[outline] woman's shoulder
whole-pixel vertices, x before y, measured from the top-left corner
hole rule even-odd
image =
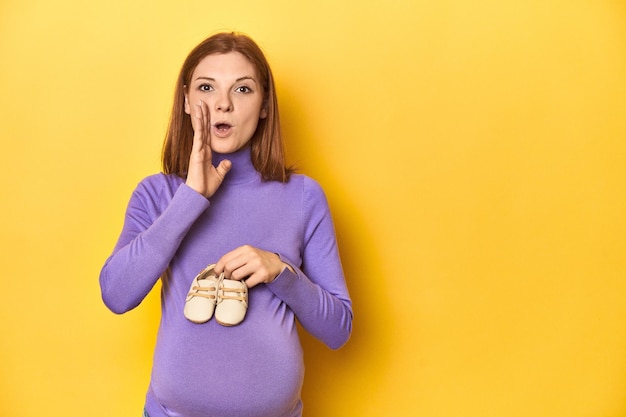
[[[305,174],[301,173],[293,173],[289,178],[287,184],[292,186],[301,187],[306,190],[317,190],[322,191],[322,188],[319,182],[315,179]]]
[[[321,184],[315,179],[309,176],[304,174],[299,173],[291,175],[289,182],[301,189],[306,202],[326,202],[326,196]]]

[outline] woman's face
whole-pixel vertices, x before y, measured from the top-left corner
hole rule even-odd
[[[196,111],[195,106],[202,101],[208,105],[211,129],[211,147],[213,151],[224,154],[234,152],[244,147],[251,139],[257,127],[259,120],[266,117],[266,111],[263,107],[263,92],[255,68],[245,56],[237,52],[209,55],[199,62],[193,73],[185,95],[185,111],[188,115]]]

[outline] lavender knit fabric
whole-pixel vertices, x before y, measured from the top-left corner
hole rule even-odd
[[[112,254],[106,261],[100,275],[100,284],[104,302],[113,312],[121,314],[138,306],[158,280],[162,279],[162,314],[153,361],[152,375],[146,398],[146,409],[151,417],[288,417],[302,415],[300,395],[304,373],[302,351],[295,323],[296,318],[307,331],[335,350],[343,345],[351,334],[352,308],[338,253],[334,228],[324,193],[316,182],[304,175],[293,175],[288,183],[263,182],[251,163],[249,147],[240,151],[229,155],[214,155],[215,166],[223,159],[230,159],[234,165],[217,193],[208,200],[185,185],[182,179],[173,175],[157,174],[144,179],[135,190],[129,203],[122,232]],[[225,253],[246,244],[276,253],[297,272],[285,269],[272,283],[259,285],[249,290],[249,306],[244,322],[234,327],[222,327],[213,319],[203,324],[194,324],[184,317],[183,308],[192,280],[204,267],[215,262]]]

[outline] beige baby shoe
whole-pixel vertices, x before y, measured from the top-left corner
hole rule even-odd
[[[219,278],[215,273],[213,269],[216,265],[214,264],[208,266],[196,276],[192,282],[190,290],[186,298],[184,309],[184,314],[187,319],[195,323],[204,323],[210,320],[214,312],[217,299],[217,294],[221,279],[223,278],[223,273]]]
[[[217,297],[217,304],[215,310],[215,317],[217,322],[224,326],[234,326],[242,322],[246,314],[248,303],[248,288],[244,281],[225,279],[220,280]]]

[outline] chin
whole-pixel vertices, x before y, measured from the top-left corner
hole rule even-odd
[[[211,147],[212,151],[218,153],[223,154],[227,154],[236,152],[242,148],[244,146],[230,145],[212,145]]]
[[[249,145],[249,141],[242,144],[238,143],[226,142],[218,142],[216,143],[212,143],[211,146],[212,151],[222,154],[227,154],[236,152],[244,148]]]

